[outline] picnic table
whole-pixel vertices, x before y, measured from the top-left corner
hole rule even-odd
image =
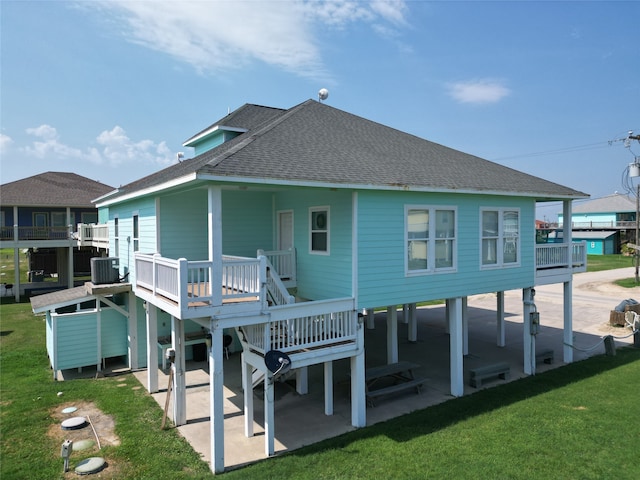
[[[420,393],[420,389],[422,385],[427,379],[415,376],[413,371],[421,366],[410,362],[401,361],[399,362],[374,367],[366,369],[365,374],[366,397],[369,405],[374,406],[374,400],[378,397],[415,388],[417,393]]]

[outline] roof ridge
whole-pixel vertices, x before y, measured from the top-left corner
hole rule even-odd
[[[309,99],[289,109],[283,111],[283,114],[267,120],[257,127],[255,132],[250,131],[245,133],[249,135],[219,155],[213,158],[214,161],[209,160],[203,164],[212,167],[216,166],[236,153],[252,143],[263,135],[270,131],[295,113],[310,102],[315,100]]]

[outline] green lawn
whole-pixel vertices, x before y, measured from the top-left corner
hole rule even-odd
[[[621,268],[625,268],[635,266],[635,258],[630,256],[625,256],[618,254],[614,255],[587,255],[587,272],[594,272]]]
[[[600,356],[486,390],[310,446],[279,457],[224,474],[222,478],[307,479],[537,478],[598,479],[603,478],[636,479],[638,470],[634,452],[638,437],[640,349],[625,348],[612,357]],[[0,310],[1,333],[0,338],[0,424],[2,440],[0,448],[0,478],[33,480],[78,477],[72,472],[63,477],[60,444],[46,435],[55,422],[51,415],[61,404],[76,401],[93,401],[106,413],[114,417],[121,445],[102,448],[99,454],[111,465],[97,478],[146,479],[214,478],[208,467],[174,429],[160,430],[162,410],[130,374],[115,377],[53,382],[46,355],[43,319],[32,315],[28,304],[13,304],[12,300],[4,298]],[[71,470],[82,457],[75,452],[71,459]]]

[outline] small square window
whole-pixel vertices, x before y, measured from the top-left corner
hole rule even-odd
[[[310,209],[310,249],[311,253],[316,253],[329,254],[329,207],[315,207]]]

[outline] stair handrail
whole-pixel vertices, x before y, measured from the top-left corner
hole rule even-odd
[[[289,293],[277,272],[267,257],[264,257],[266,261],[267,281],[267,292],[275,305],[282,305],[295,303],[295,297]]]

